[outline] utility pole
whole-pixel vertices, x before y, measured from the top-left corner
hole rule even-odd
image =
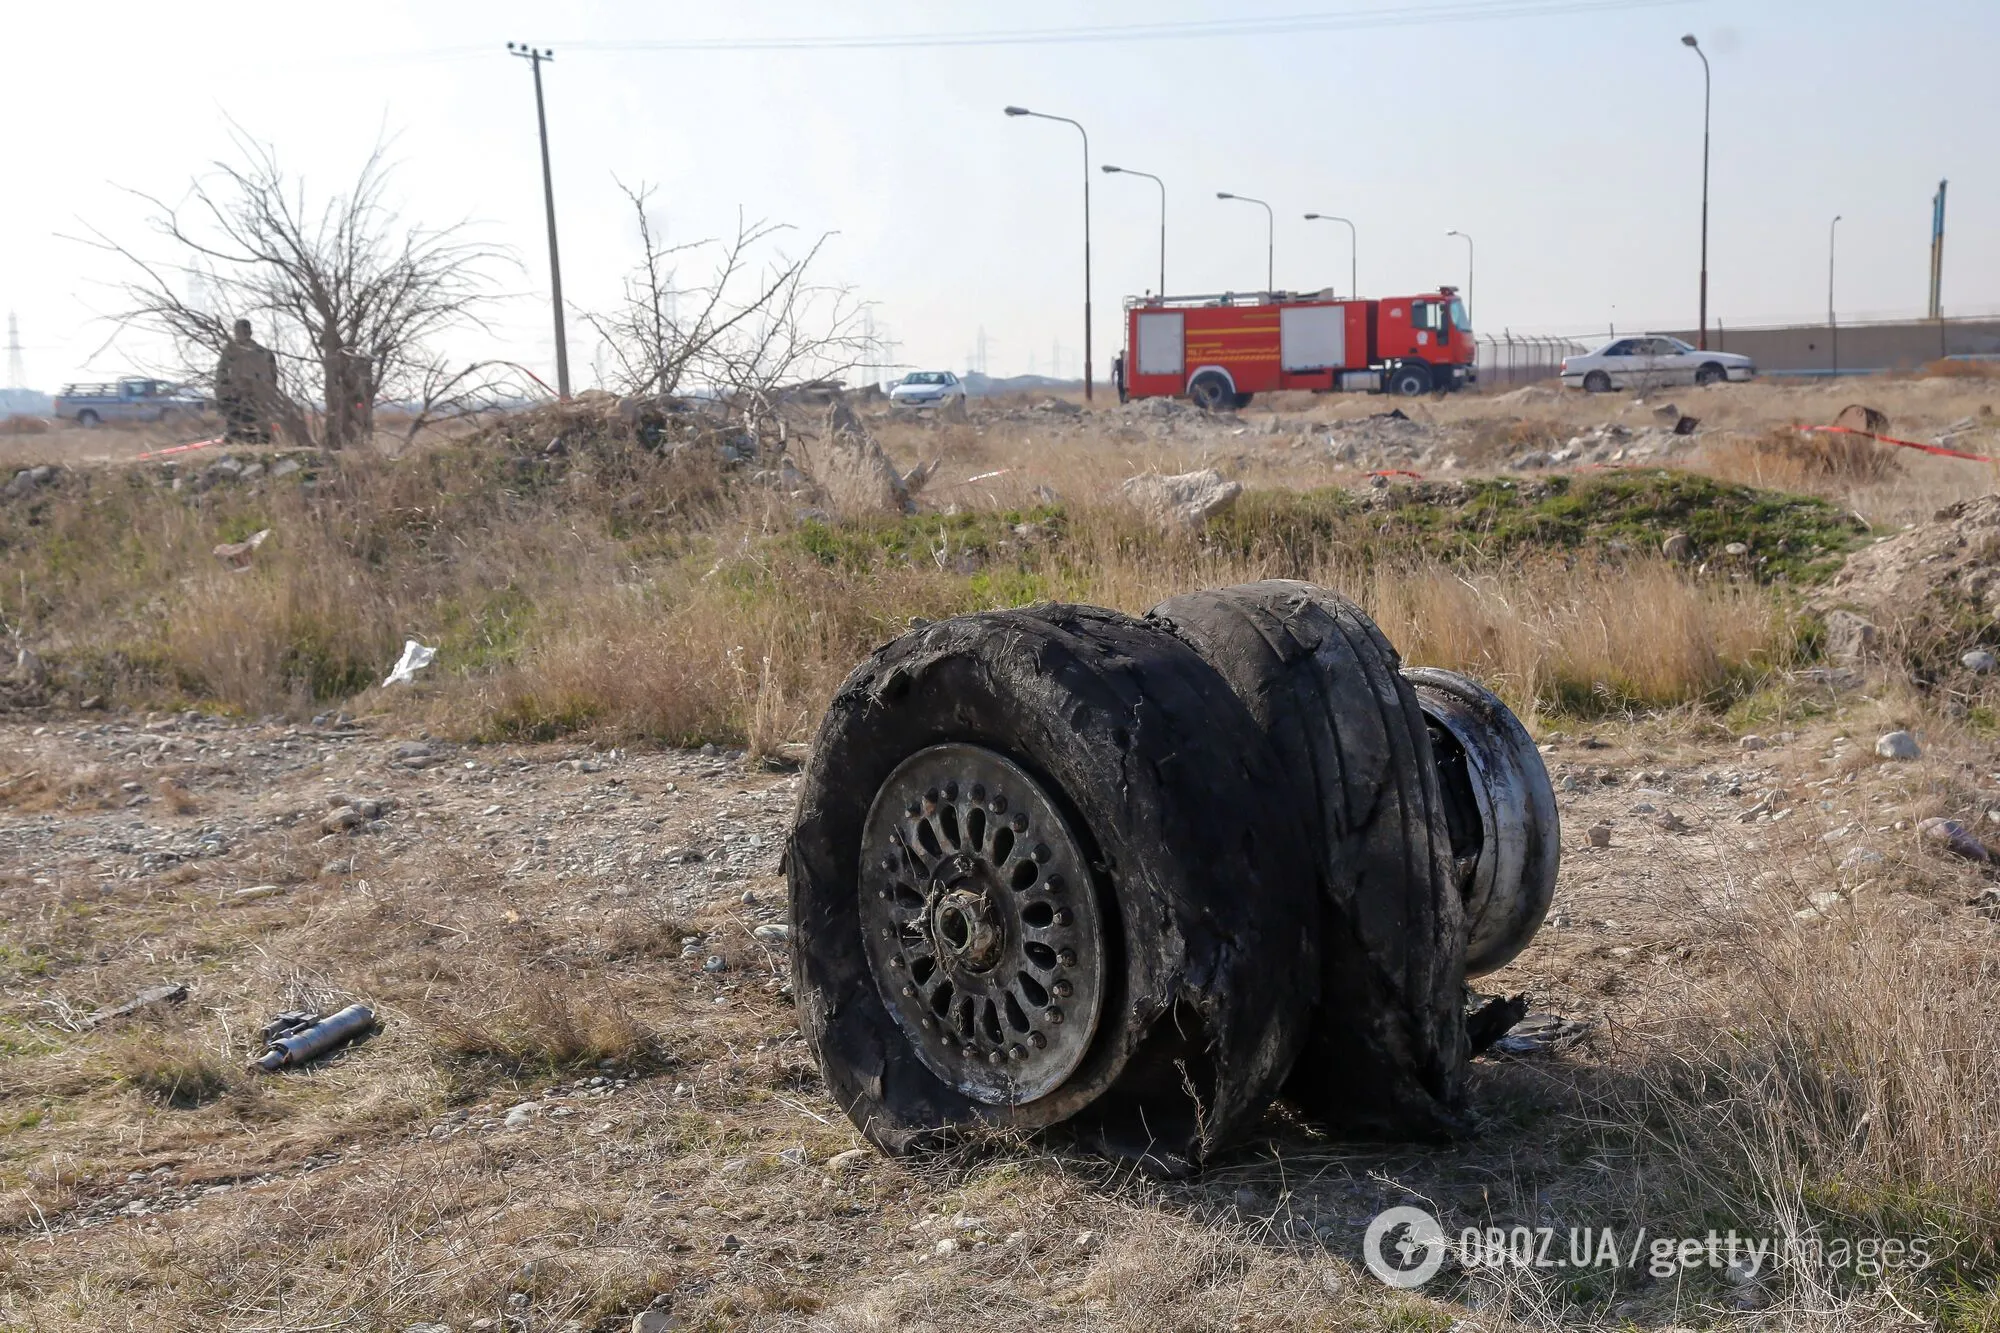
[[[553,59],[552,51],[509,42],[506,47],[512,55],[529,60],[532,66],[541,154],[551,272],[558,394],[564,400],[570,398],[570,387],[552,179],[540,65]]]
[[[6,387],[16,389],[25,388],[25,374],[16,313],[10,310],[8,316],[8,381]]]
[[[1830,338],[1830,357],[1832,374],[1837,377],[1839,370],[1838,347],[1838,327],[1835,306],[1835,250],[1838,222],[1842,220],[1841,215],[1835,215],[1829,226],[1828,303],[1828,318]]]

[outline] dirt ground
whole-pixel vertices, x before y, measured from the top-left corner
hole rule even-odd
[[[1564,863],[1551,919],[1523,957],[1480,989],[1526,993],[1552,1039],[1480,1058],[1474,1082],[1481,1135],[1456,1147],[1333,1144],[1277,1108],[1260,1134],[1191,1182],[1138,1180],[1052,1141],[984,1145],[948,1159],[888,1161],[869,1151],[824,1094],[790,1010],[781,849],[797,778],[722,752],[624,752],[571,745],[459,746],[331,716],[304,726],[188,715],[55,715],[0,723],[0,1328],[622,1329],[650,1308],[658,1328],[1456,1328],[1473,1308],[1534,1322],[1520,1293],[1395,1294],[1359,1267],[1361,1231],[1382,1207],[1416,1198],[1460,1225],[1643,1225],[1648,1197],[1575,1110],[1578,1083],[1643,1058],[1649,1035],[1686,1018],[1755,961],[1733,942],[1753,917],[1801,934],[1863,930],[1858,910],[1887,895],[1989,944],[1982,869],[1932,852],[1914,822],[1941,813],[1981,826],[2000,805],[1992,746],[1920,731],[1921,760],[1878,761],[1874,739],[1899,722],[1893,702],[1804,682],[1756,741],[1676,717],[1540,737],[1559,789]],[[1706,1323],[1777,1300],[1770,1290],[1623,1272],[1582,1293],[1604,1325]],[[380,1034],[309,1070],[247,1074],[258,1027],[279,1010],[356,1001],[382,1016]],[[187,998],[94,1024],[93,1017],[160,983],[186,983]]]

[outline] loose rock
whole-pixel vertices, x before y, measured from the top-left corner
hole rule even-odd
[[[1853,667],[1868,661],[1876,655],[1880,639],[1879,628],[1865,618],[1847,610],[1833,610],[1825,616],[1827,656],[1839,665]]]
[[[1119,494],[1163,528],[1197,529],[1210,517],[1231,507],[1243,491],[1240,483],[1225,480],[1213,468],[1177,475],[1144,474],[1130,478],[1119,486]]]
[[[1881,758],[1900,761],[1914,760],[1921,755],[1921,747],[1908,730],[1898,730],[1882,735],[1876,743],[1875,752]]]

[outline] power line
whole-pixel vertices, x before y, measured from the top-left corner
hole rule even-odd
[[[575,40],[558,43],[571,50],[607,52],[729,52],[918,49],[1056,45],[1280,35],[1308,32],[1435,26],[1445,24],[1681,7],[1696,0],[1455,0],[1451,3],[1416,9],[1398,6],[1253,17],[1029,29],[801,36]],[[474,54],[484,48],[452,47],[405,54],[405,59],[458,57]]]

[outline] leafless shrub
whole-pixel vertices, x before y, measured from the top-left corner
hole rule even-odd
[[[237,161],[216,161],[209,176],[195,178],[186,199],[178,204],[135,191],[154,211],[147,224],[168,254],[160,258],[92,229],[92,243],[127,262],[131,275],[120,287],[125,304],[117,322],[167,338],[185,379],[205,381],[239,317],[263,321],[279,361],[284,427],[301,442],[337,448],[369,438],[376,404],[392,398],[418,401],[420,422],[496,391],[495,362],[450,371],[426,344],[441,333],[481,322],[490,293],[489,271],[505,252],[469,238],[465,223],[436,229],[401,222],[385,198],[391,167],[379,142],[348,189],[316,204],[280,164],[275,149],[234,130]]]
[[[817,282],[812,268],[828,238],[822,235],[795,258],[776,247],[790,225],[740,218],[733,238],[668,244],[648,212],[650,189],[623,187],[635,213],[642,253],[639,265],[626,280],[622,303],[611,312],[584,316],[601,340],[612,386],[637,398],[698,392],[717,396],[752,423],[767,418],[782,386],[840,376],[870,357],[874,344],[862,325],[866,306],[848,288]],[[684,286],[679,279],[682,259],[714,256],[707,274]]]

